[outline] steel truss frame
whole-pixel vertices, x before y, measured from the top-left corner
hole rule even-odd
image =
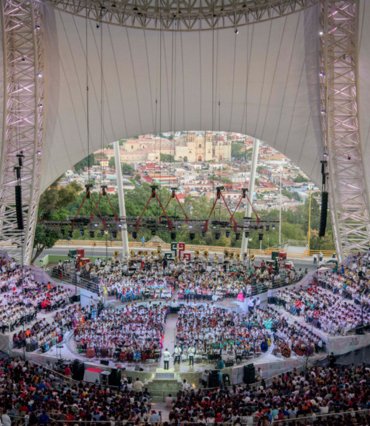
[[[29,265],[32,257],[34,234],[36,229],[38,205],[40,194],[40,185],[42,157],[44,118],[43,106],[44,98],[44,52],[41,7],[39,3],[33,0],[1,0],[1,12],[4,61],[4,102],[2,146],[0,169],[0,238],[24,250],[13,250],[13,256]],[[19,182],[22,187],[22,206],[24,225],[24,231],[17,230],[17,220],[15,200],[15,187]],[[22,153],[24,157],[20,181],[16,179],[14,169],[18,164],[17,155]]]
[[[151,30],[178,31],[194,31],[227,28],[233,28],[251,23],[265,21],[288,15],[318,3],[322,0],[194,0],[103,0],[99,1],[93,0],[43,0],[60,10],[83,17],[87,16],[93,20],[121,26]]]
[[[358,34],[359,4],[358,0],[325,0],[320,6],[320,65],[321,112],[325,159],[328,163],[329,191],[330,203],[337,254],[340,260],[352,251],[368,250],[370,243],[369,226],[370,222],[369,195],[366,181],[360,125],[358,91]]]
[[[161,231],[177,231],[194,233],[206,231],[219,233],[222,232],[233,232],[237,233],[246,232],[250,233],[255,232],[262,234],[268,231],[270,226],[276,226],[278,221],[266,219],[238,218],[232,218],[232,221],[228,217],[210,220],[210,218],[193,218],[186,220],[185,218],[169,217],[163,218],[144,216],[128,216],[124,217],[106,216],[97,217],[87,216],[68,216],[67,220],[59,221],[44,221],[43,225],[47,231],[71,231],[75,229],[90,231],[103,231],[107,230],[116,231],[121,231],[125,225],[130,232],[142,229]],[[139,218],[141,220],[139,228],[137,226]]]

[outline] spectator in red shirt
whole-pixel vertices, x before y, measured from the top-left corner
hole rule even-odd
[[[68,412],[65,417],[65,421],[67,422],[71,422],[74,421],[74,417],[72,413],[71,415],[71,412]]]
[[[70,377],[72,374],[71,370],[69,365],[68,364],[65,368],[65,376]]]

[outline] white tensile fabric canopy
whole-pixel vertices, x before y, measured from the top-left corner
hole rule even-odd
[[[213,31],[176,33],[133,29],[104,24],[97,28],[95,22],[88,21],[89,106],[90,144],[87,143],[86,80],[86,20],[45,6],[44,11],[46,54],[45,139],[43,157],[42,191],[46,189],[53,181],[79,160],[102,147],[101,132],[101,31],[103,31],[103,104],[104,146],[119,139],[142,134],[185,130],[214,130],[239,132],[253,136],[272,146],[289,157],[317,183],[321,182],[321,161],[323,157],[319,99],[318,42],[318,6],[271,21],[240,27],[238,36],[230,29]],[[369,157],[370,119],[370,45],[370,4],[362,0],[360,18],[360,46],[359,59],[361,122],[366,165]]]

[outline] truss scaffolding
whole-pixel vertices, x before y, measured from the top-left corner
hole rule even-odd
[[[358,98],[358,18],[359,8],[358,0],[324,0],[320,6],[320,25],[319,32],[321,107],[322,124],[325,159],[328,165],[327,176],[329,183],[330,206],[337,252],[340,260],[352,251],[368,250],[370,241],[369,230],[370,217],[369,212],[369,194],[366,181],[359,119]]]
[[[88,16],[92,20],[126,27],[150,30],[179,31],[195,31],[228,28],[234,28],[251,23],[266,21],[293,13],[318,3],[322,0],[211,0],[207,1],[197,0],[158,0],[154,1],[142,0],[105,0],[98,2],[90,0],[44,0],[44,1],[65,12],[84,17]]]
[[[32,257],[34,236],[37,220],[37,212],[40,193],[40,185],[43,139],[44,115],[43,111],[44,93],[44,55],[41,7],[38,2],[31,0],[2,0],[1,5],[2,32],[4,59],[4,104],[2,146],[0,169],[0,234],[1,240],[9,242],[14,250],[9,251],[17,260],[29,264]],[[19,230],[17,224],[17,215],[15,199],[15,187],[19,183],[22,188],[22,207],[24,230]],[[17,155],[23,155],[23,162],[20,179],[16,179],[15,169],[18,165]]]

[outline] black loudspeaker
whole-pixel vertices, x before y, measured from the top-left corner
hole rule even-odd
[[[22,201],[22,190],[20,185],[16,185],[15,188],[15,198],[16,208],[17,224],[18,230],[22,230],[24,229],[23,220]]]
[[[255,369],[254,364],[250,364],[246,366],[244,366],[243,382],[246,384],[251,384],[255,383]]]
[[[211,370],[208,379],[208,387],[211,388],[215,388],[219,386],[219,382],[218,371],[216,370]]]
[[[322,192],[322,196],[321,215],[320,222],[319,237],[324,237],[325,235],[327,219],[328,199],[328,192],[324,191],[326,192]]]
[[[111,373],[109,376],[109,386],[113,386],[118,387],[120,386],[121,378],[121,370],[119,370],[116,368],[112,368]]]
[[[144,369],[138,366],[135,366],[135,371],[144,371]]]
[[[100,363],[102,365],[108,366],[109,365],[109,361],[107,360],[101,360]]]
[[[75,380],[79,381],[83,380],[84,376],[85,367],[83,362],[81,362],[77,359],[75,359],[72,365],[72,378]]]

